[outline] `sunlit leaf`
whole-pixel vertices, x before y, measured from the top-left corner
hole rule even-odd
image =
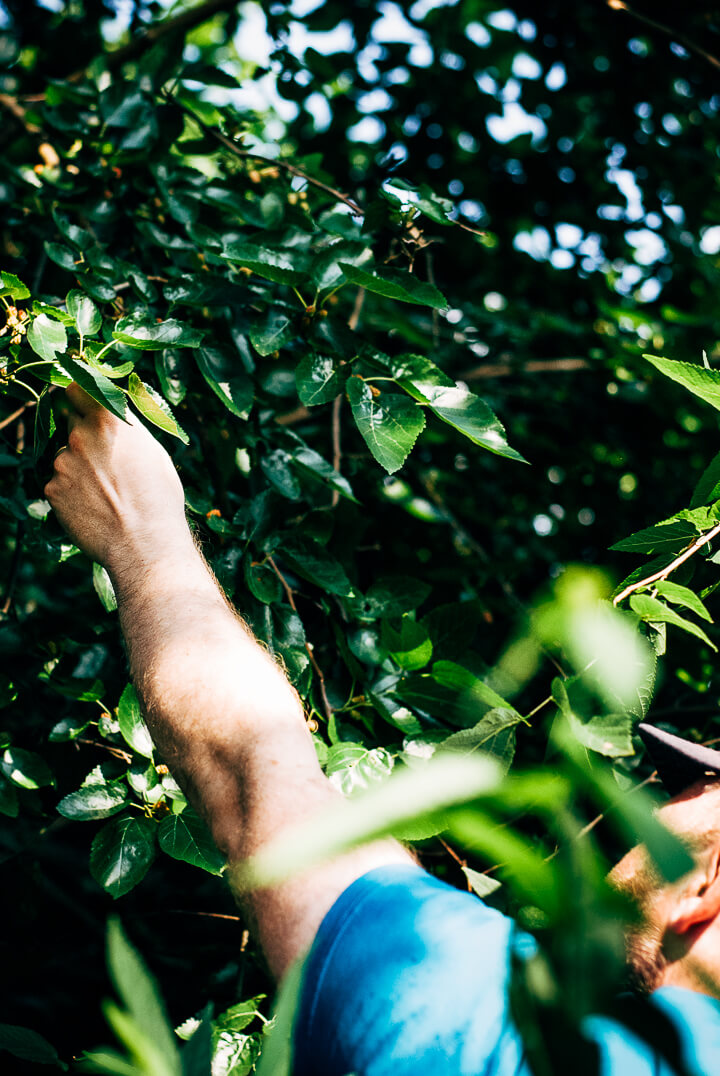
[[[177,422],[165,400],[150,386],[143,383],[136,374],[132,373],[129,378],[128,385],[128,394],[140,413],[150,422],[162,430],[176,437],[187,445],[190,439]]]
[[[376,396],[367,382],[358,377],[351,377],[346,384],[354,418],[360,432],[374,457],[389,474],[397,471],[405,461],[425,425],[425,417],[419,406],[401,396],[383,391]]]

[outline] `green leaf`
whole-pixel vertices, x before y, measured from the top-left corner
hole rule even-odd
[[[274,1008],[272,1024],[268,1036],[263,1043],[262,1051],[256,1071],[256,1076],[291,1076],[292,1072],[294,1052],[294,1026],[296,1014],[299,1010],[304,984],[304,961],[295,961],[281,982]],[[245,1076],[241,1069],[241,1076]]]
[[[217,348],[200,348],[195,354],[196,361],[203,376],[212,390],[229,410],[235,415],[243,419],[247,418],[254,399],[253,385],[242,365],[238,355],[232,356]]]
[[[128,801],[128,791],[124,782],[114,781],[106,784],[92,784],[84,786],[63,798],[57,805],[57,810],[63,817],[76,821],[83,821],[99,819],[111,816],[119,812]]]
[[[51,771],[47,764],[38,754],[21,748],[7,747],[4,752],[0,761],[1,770],[13,784],[26,789],[36,789],[41,787],[54,785],[55,781]]]
[[[104,608],[108,612],[114,612],[117,608],[117,601],[113,586],[109,576],[105,568],[97,563],[93,563],[93,586]]]
[[[90,858],[90,871],[93,877],[115,899],[130,891],[146,874],[156,854],[154,838],[155,824],[147,818],[121,817],[108,824],[99,831],[92,842]]]
[[[660,596],[665,598],[670,602],[689,609],[705,620],[712,623],[712,617],[701,599],[689,588],[667,580],[662,580],[654,584],[654,588]]]
[[[15,275],[5,270],[0,271],[0,296],[7,296],[16,301],[23,300],[30,297],[30,292],[26,285]]]
[[[290,456],[292,465],[299,469],[302,474],[310,474],[340,493],[344,497],[354,502],[358,503],[347,480],[322,457],[298,438]]]
[[[425,416],[417,405],[400,396],[383,391],[375,398],[369,384],[357,376],[352,376],[347,383],[348,394],[354,418],[360,432],[374,457],[388,473],[394,473],[403,465],[425,425]]]
[[[524,462],[524,458],[507,444],[504,428],[487,404],[479,397],[471,393],[467,386],[456,383],[427,358],[416,355],[406,355],[392,361],[391,368],[397,383],[415,399],[428,404],[435,415],[477,444],[496,454]]]
[[[213,1027],[212,1014],[213,1006],[211,1001],[204,1009],[201,1022],[187,1044],[183,1049],[181,1055],[183,1076],[210,1076],[213,1062]]]
[[[589,699],[579,678],[574,677],[567,680],[556,678],[552,684],[552,696],[567,721],[571,732],[582,746],[599,754],[610,757],[626,757],[635,754],[632,742],[632,716],[628,713],[612,713],[588,717],[586,715]]]
[[[353,595],[353,588],[343,567],[324,545],[300,534],[294,534],[291,538],[287,539],[278,551],[279,555],[302,577],[317,585],[329,593],[344,597]]]
[[[133,314],[119,320],[113,333],[113,338],[130,347],[146,350],[160,350],[178,347],[195,348],[200,346],[206,334],[204,330],[199,330],[173,319],[157,322],[149,320],[139,315]]]
[[[647,354],[642,356],[664,375],[677,382],[704,401],[720,410],[720,371],[708,369],[703,366],[652,356]]]
[[[222,257],[243,267],[251,270],[259,276],[277,283],[291,285],[299,285],[306,279],[307,273],[295,267],[292,260],[283,253],[247,243],[230,242],[224,247]]]
[[[693,509],[716,501],[720,496],[720,451],[714,457],[703,473],[694,490],[690,503],[690,508]]]
[[[461,867],[473,891],[479,897],[483,899],[489,896],[500,888],[502,884],[499,880],[487,874],[481,873],[473,869],[466,866]]]
[[[582,745],[595,752],[612,758],[630,756],[635,753],[632,741],[632,720],[630,715],[625,713],[597,715],[586,722],[579,721],[571,722],[572,729]]]
[[[154,745],[149,731],[143,718],[137,694],[133,685],[128,683],[121,696],[118,707],[118,720],[121,733],[125,741],[135,752],[148,759],[152,759],[154,754]]]
[[[717,652],[717,647],[709,638],[702,628],[678,614],[663,602],[646,594],[635,594],[630,597],[631,608],[644,620],[651,622],[669,623],[699,638]]]
[[[67,334],[64,326],[59,322],[52,319],[45,314],[39,314],[33,320],[27,332],[27,339],[33,351],[46,361],[55,363],[59,353],[63,353],[67,348]]]
[[[400,667],[408,671],[414,671],[426,666],[432,656],[432,643],[426,629],[410,617],[404,615],[397,629],[390,621],[383,622],[381,639],[383,647],[389,651],[391,656]]]
[[[385,267],[372,273],[344,261],[338,263],[347,280],[367,290],[394,300],[415,304],[429,306],[436,309],[442,309],[448,306],[447,300],[434,285],[420,280],[410,272]]]
[[[379,579],[371,585],[363,599],[359,598],[354,610],[357,616],[363,620],[398,617],[418,608],[429,597],[432,588],[425,581],[405,576],[394,576]]]
[[[690,541],[697,537],[698,529],[691,521],[674,518],[637,532],[611,546],[612,551],[640,553],[677,553],[687,546]]]
[[[294,329],[291,319],[285,312],[274,307],[270,307],[266,312],[262,320],[255,323],[250,330],[250,341],[257,352],[263,356],[271,355],[278,350],[294,336]]]
[[[443,741],[440,749],[467,755],[478,751],[493,755],[502,766],[505,773],[509,769],[514,757],[515,747],[515,729],[522,719],[516,710],[504,708],[496,708],[488,711],[473,727],[462,730],[449,736]]]
[[[63,371],[91,396],[95,401],[124,421],[126,413],[126,400],[124,392],[103,374],[86,363],[80,360],[74,360],[65,355],[59,360]]]
[[[449,661],[438,661],[433,665],[431,674],[413,674],[402,681],[395,689],[395,695],[413,709],[423,711],[444,722],[464,728],[473,727],[487,711],[495,709],[513,711],[513,707],[475,675],[457,664]]]
[[[73,318],[79,334],[83,336],[91,336],[97,333],[102,326],[102,316],[94,302],[81,291],[73,290],[67,294],[66,303],[68,312]]]
[[[35,412],[34,441],[34,451],[36,460],[42,455],[50,439],[56,431],[56,425],[52,405],[52,399],[47,389],[42,390]]]
[[[328,356],[307,352],[297,365],[295,376],[298,395],[302,403],[309,407],[318,405],[332,401],[342,389],[343,379],[343,372],[347,374],[347,368],[337,367],[333,359]]]
[[[76,273],[78,266],[82,260],[82,256],[78,257],[76,253],[68,247],[60,243],[45,241],[44,246],[45,251],[50,260],[62,268],[69,272]]]
[[[189,444],[189,439],[187,435],[177,422],[165,400],[151,387],[142,382],[136,374],[132,373],[129,378],[128,385],[128,394],[140,413],[150,422],[162,430],[178,438],[185,444]]]
[[[441,605],[436,607],[423,617],[421,622],[427,629],[433,644],[433,653],[437,659],[455,658],[472,648],[473,637],[483,618],[484,607],[481,601],[475,599]]]
[[[93,355],[91,350],[92,344],[85,347],[85,352],[88,364],[93,371],[100,373],[111,380],[119,380],[127,376],[134,369],[135,363],[131,360],[115,365],[97,360]]]
[[[326,293],[345,283],[346,279],[341,267],[340,262],[357,266],[367,265],[372,268],[373,256],[371,248],[365,242],[359,241],[337,240],[316,254],[311,263],[311,274],[313,282],[319,293]]]
[[[217,1029],[239,1032],[249,1025],[256,1016],[261,1015],[260,1003],[266,999],[267,995],[261,994],[251,998],[247,999],[232,1006],[219,1015],[214,1022]]]
[[[165,816],[158,829],[158,838],[161,849],[172,858],[188,863],[217,875],[223,872],[225,864],[224,858],[217,849],[204,822],[190,807],[186,807],[181,814]]]
[[[393,770],[394,760],[391,754],[384,748],[368,748],[358,743],[340,742],[330,747],[326,759],[325,770],[331,784],[344,795],[348,796],[385,780]]]
[[[18,798],[15,786],[0,771],[0,814],[14,818],[18,816],[19,810],[19,805]]]
[[[171,405],[176,405],[182,402],[187,392],[188,364],[185,353],[181,350],[166,349],[155,353],[155,369],[164,395]]]
[[[113,983],[128,1012],[147,1040],[156,1046],[158,1054],[165,1062],[162,1070],[158,1070],[158,1076],[162,1076],[168,1071],[180,1076],[181,1068],[178,1047],[155,981],[135,949],[125,936],[118,920],[112,917],[108,924],[107,949],[108,966]]]
[[[266,604],[271,604],[280,600],[282,589],[280,581],[272,569],[261,563],[254,563],[247,556],[244,561],[244,578],[250,592],[260,601]]]
[[[271,485],[283,496],[291,500],[298,500],[302,493],[300,484],[292,468],[292,457],[283,449],[276,449],[273,451],[262,455],[260,461],[261,468]]]
[[[6,1024],[0,1024],[0,1049],[8,1052],[19,1059],[36,1064],[51,1065],[67,1070],[67,1066],[59,1060],[57,1052],[54,1047],[38,1033],[28,1028]]]

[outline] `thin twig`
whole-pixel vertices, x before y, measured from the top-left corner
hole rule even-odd
[[[77,737],[73,742],[85,745],[97,747],[107,751],[115,757],[120,759],[128,763],[132,762],[132,756],[128,753],[119,748],[113,746],[102,742],[86,738]]]
[[[133,285],[130,281],[126,281],[113,285],[116,292],[128,289]],[[169,282],[168,278],[160,276],[148,276],[146,279],[150,281],[154,281],[163,283],[167,283]]]
[[[275,417],[276,424],[283,426],[290,426],[304,420],[310,416],[311,412],[307,407],[301,405],[291,411]]]
[[[356,295],[353,310],[348,321],[348,327],[351,331],[355,331],[358,325],[365,299],[366,293],[365,287],[359,287]]]
[[[444,839],[440,837],[439,842],[450,856],[454,859],[464,871],[467,866],[467,861],[460,856]],[[472,892],[472,886],[469,877],[465,875],[468,892]]]
[[[606,812],[602,812],[576,834],[573,839],[578,840],[585,836],[589,833],[605,818],[608,813],[617,808],[611,807]],[[657,771],[654,771],[651,775],[636,785],[627,792],[628,796],[642,788],[655,781],[657,777]]]
[[[306,641],[305,646],[311,664],[319,680],[321,697],[326,717],[329,722],[333,715],[333,708],[328,699],[325,686],[325,677],[315,658],[312,645]],[[294,598],[294,592],[271,556],[268,555],[267,560],[278,578],[285,592],[292,609],[297,615],[298,611]]]
[[[532,709],[526,716],[526,721],[537,713],[547,705],[553,701],[553,696],[549,695]]]
[[[0,430],[1,430],[12,424],[15,420],[21,417],[27,409],[37,406],[37,401],[32,400],[28,402],[11,414],[0,421]]]
[[[572,357],[547,360],[531,360],[522,364],[516,365],[508,363],[484,364],[473,367],[458,375],[462,381],[468,381],[496,377],[515,375],[522,373],[567,372],[584,369],[589,369],[591,365],[586,359]]]
[[[333,456],[333,468],[336,473],[339,473],[342,459],[341,436],[341,416],[343,397],[342,392],[333,400],[332,411],[332,434]],[[340,495],[338,490],[332,490],[331,508],[335,508],[338,504]]]
[[[242,917],[234,915],[201,911],[177,909],[170,909],[166,911],[170,914],[177,914],[210,918],[238,922],[243,922]]]
[[[231,139],[215,128],[206,124],[188,107],[171,96],[164,95],[166,100],[180,110],[195,122],[204,133],[213,138],[236,156],[242,159],[261,161],[271,166],[280,168],[295,176],[303,179],[310,184],[330,195],[336,200],[345,204],[353,211],[354,215],[363,216],[365,211],[353,200],[342,192],[322,182],[296,166],[282,159],[270,158],[252,151],[242,149]]]
[[[633,592],[643,587],[664,579],[683,563],[693,556],[696,552],[720,533],[720,522],[712,530],[694,540],[688,547],[665,568],[656,572],[651,575],[628,586],[613,599],[613,605],[616,606]]]
[[[716,68],[720,68],[720,60],[716,57],[674,29],[632,8],[622,0],[606,0],[607,6],[614,10],[624,12],[642,23],[671,37],[688,51],[694,53],[707,61]]]
[[[41,133],[41,129],[37,126],[29,122],[26,117],[26,110],[14,96],[6,94],[0,94],[0,106],[8,112],[23,126],[27,133],[37,135]]]

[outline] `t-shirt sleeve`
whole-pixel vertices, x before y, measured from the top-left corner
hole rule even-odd
[[[508,989],[511,951],[523,956],[533,952],[533,939],[519,932],[508,918],[486,906],[472,894],[459,892],[411,864],[379,868],[360,878],[341,895],[323,921],[307,961],[294,1034],[295,1049],[294,1076],[483,1076],[513,1076],[526,1071],[521,1040],[509,1016]]]

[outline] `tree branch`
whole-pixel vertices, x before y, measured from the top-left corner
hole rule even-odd
[[[606,0],[607,6],[614,10],[624,12],[634,18],[648,26],[659,31],[672,38],[690,52],[694,53],[704,59],[716,68],[720,68],[720,60],[697,44],[672,28],[634,9],[622,0]]]
[[[339,474],[342,458],[341,435],[341,416],[342,410],[343,394],[340,392],[334,400],[332,406],[332,432],[333,460],[332,464],[335,472]],[[339,490],[332,490],[331,507],[335,508],[339,501]]]
[[[476,380],[494,377],[507,376],[520,373],[565,372],[590,368],[591,364],[585,358],[561,358],[546,360],[531,360],[519,365],[514,365],[509,363],[485,364],[470,368],[458,376],[464,381]]]
[[[315,178],[296,166],[282,159],[276,158],[270,158],[252,151],[241,149],[235,142],[213,127],[206,124],[187,106],[170,95],[164,94],[165,99],[194,121],[203,132],[221,144],[229,151],[241,159],[261,161],[274,167],[280,168],[295,176],[303,179],[310,184],[330,195],[337,201],[344,203],[358,216],[364,216],[364,210],[347,195]]]
[[[674,570],[691,557],[703,546],[712,540],[716,535],[720,534],[720,522],[714,528],[697,538],[677,557],[665,568],[656,572],[651,575],[628,586],[613,599],[613,606],[617,605],[636,590],[667,578]]]
[[[17,419],[23,415],[25,411],[37,405],[37,401],[31,400],[0,421],[0,431],[13,423]]]
[[[0,95],[0,106],[12,115],[25,129],[29,134],[36,135],[40,134],[41,130],[38,126],[29,122],[26,117],[26,110],[15,97],[4,93]]]
[[[151,25],[146,31],[135,37],[125,45],[114,51],[105,53],[107,69],[112,71],[140,55],[162,37],[170,33],[183,31],[188,32],[217,14],[231,11],[237,7],[239,0],[205,0],[205,2],[182,12],[176,16]],[[83,68],[67,76],[68,82],[78,82],[85,74],[88,68]]]

